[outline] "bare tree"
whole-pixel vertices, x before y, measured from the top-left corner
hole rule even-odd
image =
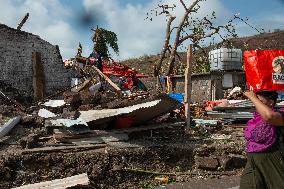
[[[169,52],[169,58],[166,64],[168,67],[165,75],[171,75],[173,72],[175,62],[178,55],[177,51],[179,47],[181,47],[185,41],[190,41],[193,45],[193,49],[202,49],[202,43],[205,41],[203,40],[217,36],[223,41],[227,41],[227,39],[237,37],[235,30],[235,26],[232,22],[237,19],[242,20],[238,15],[233,15],[224,25],[219,25],[215,24],[216,18],[214,10],[211,14],[208,14],[202,18],[198,18],[197,14],[201,7],[200,2],[207,0],[195,0],[187,5],[184,0],[180,0],[176,2],[179,3],[184,9],[184,13],[182,17],[178,20],[177,24],[173,21],[176,21],[176,16],[174,16],[176,5],[170,5],[166,4],[162,5],[158,4],[158,6],[150,11],[151,14],[147,13],[148,19],[152,20],[154,16],[158,16],[162,15],[166,16],[168,20],[166,30],[166,35],[164,44],[160,54],[160,58],[155,67],[154,73],[156,76],[159,75],[162,66],[166,58],[167,52]],[[170,38],[173,37],[173,40]]]

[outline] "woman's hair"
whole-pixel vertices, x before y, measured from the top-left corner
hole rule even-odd
[[[264,91],[260,92],[256,92],[256,94],[264,97],[271,100],[275,103],[276,103],[278,97],[278,93],[275,91]]]

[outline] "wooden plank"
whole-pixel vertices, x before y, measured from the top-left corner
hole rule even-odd
[[[45,80],[44,69],[41,60],[41,54],[38,52],[33,52],[32,55],[33,74],[33,89],[34,93],[33,95],[35,99],[35,100],[39,100],[44,98],[45,96]]]
[[[15,189],[43,189],[41,188],[48,189],[63,189],[74,186],[81,185],[86,185],[90,184],[89,177],[88,179],[87,173],[82,173],[84,174],[81,174],[65,178],[61,179],[56,179],[51,181],[47,181],[33,184],[26,185],[14,188]]]
[[[161,124],[157,125],[157,124],[145,126],[134,127],[130,128],[122,129],[115,129],[111,131],[114,133],[126,133],[139,132],[143,131],[159,129],[164,128],[169,128],[182,125],[183,124],[185,123],[183,122],[178,122],[174,123],[169,123]]]
[[[17,30],[21,30],[22,27],[25,23],[29,17],[29,13],[26,13],[26,14],[22,19],[20,23],[18,24],[17,29]]]
[[[94,68],[99,74],[100,75],[113,87],[117,90],[118,93],[122,92],[121,91],[121,89],[113,82],[104,74],[95,66],[92,66],[92,68]]]
[[[85,80],[82,84],[77,87],[79,88],[74,88],[70,91],[77,92],[77,93],[83,90],[87,90],[85,89],[89,90],[89,89],[92,85],[92,81],[95,79],[91,80],[87,79],[88,80]],[[94,82],[96,85],[95,81]]]
[[[82,136],[79,138],[62,138],[58,141],[66,143],[71,143],[80,145],[85,144],[102,144],[106,143],[106,144],[110,142],[126,141],[129,139],[128,134],[123,133],[117,134],[111,133],[111,134],[107,136],[103,136],[87,137]]]
[[[190,118],[190,103],[191,97],[192,85],[191,81],[192,67],[192,48],[193,48],[192,44],[190,45],[189,45],[187,53],[187,67],[185,73],[185,97],[184,102],[185,108],[186,126],[186,130],[188,130],[189,129],[191,125]]]
[[[102,130],[92,130],[88,131],[88,133],[79,134],[67,132],[62,132],[55,129],[54,131],[53,138],[57,141],[61,141],[65,139],[77,139],[85,137],[85,138],[94,137],[105,136],[109,136],[111,132]]]
[[[1,127],[0,128],[0,138],[4,137],[8,132],[9,134],[9,131],[13,129],[13,127],[19,123],[21,119],[21,118],[22,117],[19,116],[15,117],[11,119]]]
[[[24,150],[20,153],[24,154],[39,153],[44,153],[61,152],[68,152],[90,150],[96,149],[103,148],[107,146],[106,144],[99,144],[97,145],[88,145],[72,146],[68,146],[52,147],[48,147],[36,148]]]

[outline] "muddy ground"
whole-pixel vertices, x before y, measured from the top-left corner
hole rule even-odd
[[[0,184],[1,188],[9,188],[39,182],[68,177],[82,173],[87,173],[91,183],[87,188],[153,188],[162,184],[190,181],[192,179],[215,178],[235,175],[239,175],[245,164],[244,147],[242,135],[242,127],[225,126],[222,128],[216,129],[195,128],[185,132],[184,123],[168,123],[169,125],[159,129],[151,129],[129,133],[129,140],[125,142],[115,142],[90,150],[67,150],[56,152],[31,152],[22,145],[24,137],[25,144],[30,143],[32,149],[38,145],[44,145],[45,141],[34,144],[33,137],[35,133],[43,138],[46,133],[45,128],[35,128],[21,125],[17,125],[7,137],[1,141],[0,150]],[[164,183],[154,178],[165,176],[169,176],[169,182]]]

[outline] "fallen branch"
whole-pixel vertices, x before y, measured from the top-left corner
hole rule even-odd
[[[96,145],[88,145],[72,146],[54,147],[47,147],[37,148],[29,149],[22,151],[22,154],[41,153],[45,153],[60,152],[68,152],[90,150],[104,148],[108,146],[105,144],[98,144]]]
[[[1,91],[0,92],[0,97],[4,99],[6,103],[6,100],[15,106],[19,108],[20,108],[21,111],[25,111],[25,109],[21,104],[16,101],[11,99]]]
[[[203,172],[178,172],[174,173],[162,172],[151,171],[147,170],[131,168],[123,168],[125,169],[120,169],[122,170],[132,172],[139,173],[143,173],[156,175],[160,175],[177,176],[187,175],[190,176],[201,175],[202,173]],[[230,176],[236,174],[233,172],[228,172],[230,173],[222,172],[214,172],[210,173],[203,173],[205,175],[223,175]]]

